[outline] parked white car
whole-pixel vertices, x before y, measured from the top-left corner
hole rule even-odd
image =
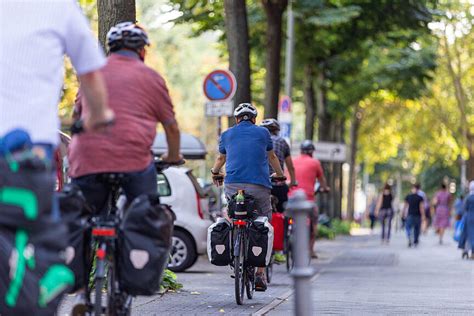
[[[158,174],[158,189],[161,203],[169,204],[176,215],[175,225],[173,239],[173,248],[171,252],[171,258],[168,268],[173,271],[178,272],[186,270],[195,263],[199,255],[206,253],[207,241],[207,229],[213,223],[209,218],[208,207],[209,201],[200,185],[190,169],[174,167],[171,167]]]

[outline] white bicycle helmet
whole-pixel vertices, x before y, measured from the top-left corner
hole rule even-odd
[[[136,24],[132,22],[121,22],[111,28],[107,34],[107,43],[111,52],[126,48],[134,50],[139,50],[145,46],[150,44],[147,34],[141,27]]]
[[[256,117],[258,113],[257,109],[251,104],[249,103],[242,103],[238,105],[234,111],[234,117],[239,118],[243,118],[243,120],[249,120]]]

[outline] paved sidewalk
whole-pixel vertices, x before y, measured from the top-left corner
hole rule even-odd
[[[416,249],[408,248],[405,236],[402,232],[395,233],[391,245],[381,245],[378,236],[341,238],[332,245],[325,243],[322,247],[322,252],[339,247],[339,254],[329,263],[319,265],[321,270],[313,281],[312,296],[313,315],[474,315],[474,261],[461,260],[461,253],[452,239],[452,231],[445,235],[445,245],[439,245],[436,237],[432,230],[426,235],[421,237],[420,246]],[[288,298],[282,301],[275,300],[272,309],[265,311],[265,315],[293,315],[293,296]]]

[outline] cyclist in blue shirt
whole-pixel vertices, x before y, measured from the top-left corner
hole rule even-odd
[[[235,194],[239,190],[243,190],[254,197],[256,204],[259,216],[267,216],[270,220],[272,211],[271,200],[271,193],[272,185],[269,176],[269,163],[275,172],[274,176],[278,178],[284,178],[283,172],[278,159],[273,149],[273,143],[269,131],[265,128],[255,125],[257,113],[256,108],[249,103],[242,103],[235,109],[234,114],[237,124],[223,133],[221,136],[219,146],[219,154],[211,171],[215,185],[221,185],[218,179],[222,177],[220,170],[226,163],[226,173],[224,181],[225,193],[229,197]],[[256,278],[256,290],[263,291],[267,289],[265,274],[265,268],[258,268]]]

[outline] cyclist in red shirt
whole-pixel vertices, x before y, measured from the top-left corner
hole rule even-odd
[[[295,171],[297,186],[292,188],[290,194],[297,189],[302,189],[306,194],[308,200],[315,201],[315,189],[316,180],[319,181],[322,193],[329,190],[326,184],[326,180],[319,160],[313,158],[315,147],[311,140],[305,140],[301,145],[301,154],[293,160]],[[318,215],[318,211],[316,206],[311,217],[312,232],[310,240],[311,254],[313,258],[317,258],[314,248],[315,240],[317,231]]]

